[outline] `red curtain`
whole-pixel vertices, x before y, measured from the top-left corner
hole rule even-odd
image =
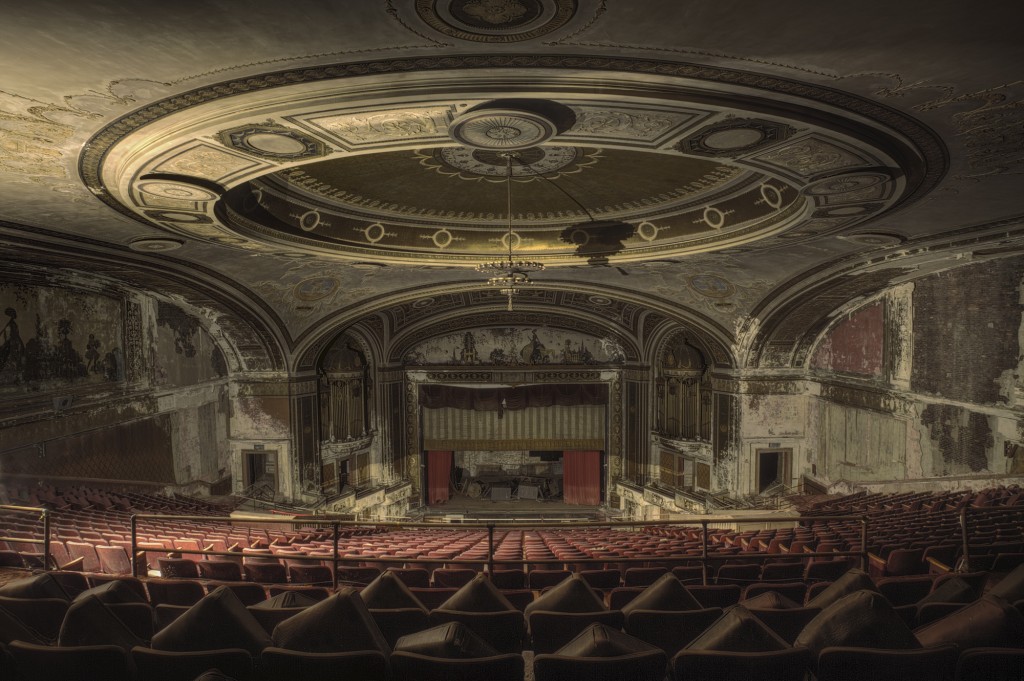
[[[428,504],[431,505],[448,501],[450,497],[449,485],[453,462],[453,451],[427,451],[427,480]]]
[[[600,505],[600,451],[563,451],[563,498],[566,504],[594,505]]]

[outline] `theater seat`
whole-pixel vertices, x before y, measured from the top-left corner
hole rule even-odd
[[[817,664],[819,681],[953,681],[958,652],[955,645],[944,645],[939,647],[902,650],[891,650],[855,647],[826,647],[820,653]]]
[[[663,650],[616,630],[595,623],[554,654],[537,654],[534,659],[534,676],[537,681],[617,681],[625,679],[632,681],[662,681],[666,675],[668,657]]]
[[[707,681],[804,681],[811,653],[803,648],[789,648],[783,650],[759,652],[737,652],[702,650],[681,650],[672,660],[670,664],[674,678],[680,681],[692,680]],[[869,681],[865,678],[859,681]]]
[[[410,652],[396,651],[390,655],[390,662],[394,679],[408,679],[418,681],[524,681],[525,660],[521,654],[500,654],[487,657],[464,659],[444,659]]]
[[[101,645],[66,647],[57,647],[33,644],[21,641],[13,641],[6,646],[19,672],[19,676],[10,678],[55,680],[66,681],[131,681],[132,677],[126,651],[119,646],[111,645]]]
[[[183,681],[196,678],[214,668],[236,681],[255,681],[253,660],[249,652],[243,649],[224,649],[201,651],[173,651],[157,650],[141,647],[134,647],[131,652],[131,657],[135,667],[137,679],[148,681]]]
[[[679,611],[631,610],[625,614],[625,632],[662,650],[670,657],[686,647],[712,624],[723,615],[721,607],[695,610]]]
[[[257,681],[280,681],[288,679],[300,679],[304,681],[347,681],[351,679],[362,681],[387,681],[389,677],[387,659],[384,654],[378,651],[343,652],[335,653],[317,653],[294,651],[280,648],[270,647],[263,651],[260,657],[257,673]]]
[[[958,659],[955,677],[955,681],[1020,681],[1024,676],[1024,649],[994,648],[971,648],[962,651]]]

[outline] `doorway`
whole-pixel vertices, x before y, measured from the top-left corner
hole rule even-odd
[[[791,449],[765,449],[756,451],[757,469],[756,473],[757,493],[762,494],[775,487],[789,485],[791,477]]]
[[[277,490],[276,480],[277,458],[277,450],[247,450],[242,452],[244,464],[244,480],[246,488],[252,488],[273,497]]]

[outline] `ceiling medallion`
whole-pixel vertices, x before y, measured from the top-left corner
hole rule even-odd
[[[519,165],[513,166],[513,177],[521,181],[537,181],[541,175],[556,179],[552,174],[568,168],[568,172],[578,172],[581,168],[593,165],[600,156],[600,150],[568,146],[549,145],[542,147],[530,147],[519,151]],[[464,173],[463,179],[495,178],[494,182],[504,181],[506,164],[499,151],[484,149],[472,149],[462,146],[449,146],[435,149],[429,157],[422,156],[421,164],[443,174]]]
[[[329,153],[326,145],[317,140],[283,126],[271,123],[243,125],[221,131],[218,136],[223,144],[262,158],[278,161],[285,161],[320,157]]]
[[[714,123],[680,141],[675,148],[684,153],[713,157],[730,156],[751,151],[763,146],[770,145],[788,138],[796,131],[794,127],[786,124],[762,119],[746,118],[736,118]]]
[[[181,240],[168,238],[144,238],[137,239],[129,243],[128,247],[132,250],[140,252],[158,252],[175,250],[181,247],[185,243]]]
[[[418,16],[433,29],[449,37],[478,42],[506,43],[533,39],[547,34],[562,27],[577,13],[577,0],[416,0],[415,7]]]
[[[522,150],[542,144],[552,138],[558,131],[556,124],[545,116],[531,111],[509,109],[483,109],[469,112],[455,119],[449,127],[449,135],[460,144],[473,149],[496,151],[509,151]]]

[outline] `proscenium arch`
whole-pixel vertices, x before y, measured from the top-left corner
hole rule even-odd
[[[334,311],[301,333],[297,339],[293,367],[297,371],[307,371],[315,365],[317,355],[339,329],[361,323],[380,336],[382,343],[393,331],[385,318],[387,310],[425,298],[458,295],[464,296],[463,303],[445,312],[446,317],[479,312],[503,314],[507,299],[479,282],[464,282],[412,288],[378,296]],[[642,308],[644,316],[636,330],[628,330],[620,326],[621,332],[635,337],[638,358],[646,356],[647,334],[653,334],[664,324],[678,324],[690,329],[713,354],[717,368],[737,367],[736,340],[732,331],[705,314],[650,294],[640,294],[633,290],[607,285],[594,285],[566,280],[546,280],[537,282],[533,289],[538,291],[551,290],[599,296]],[[566,314],[564,308],[529,304],[522,300],[515,303],[519,309]],[[479,294],[487,303],[470,305],[469,294]],[[591,318],[607,325],[608,319],[595,313]]]
[[[426,339],[472,329],[512,326],[537,326],[575,331],[599,338],[603,335],[611,335],[622,344],[626,352],[627,362],[638,362],[640,358],[639,348],[635,340],[618,329],[612,329],[587,315],[575,313],[561,314],[546,311],[526,309],[518,312],[509,313],[502,318],[495,318],[494,313],[483,312],[449,316],[440,320],[434,320],[411,329],[394,339],[389,348],[388,361],[392,364],[401,364],[407,352],[420,342]]]

